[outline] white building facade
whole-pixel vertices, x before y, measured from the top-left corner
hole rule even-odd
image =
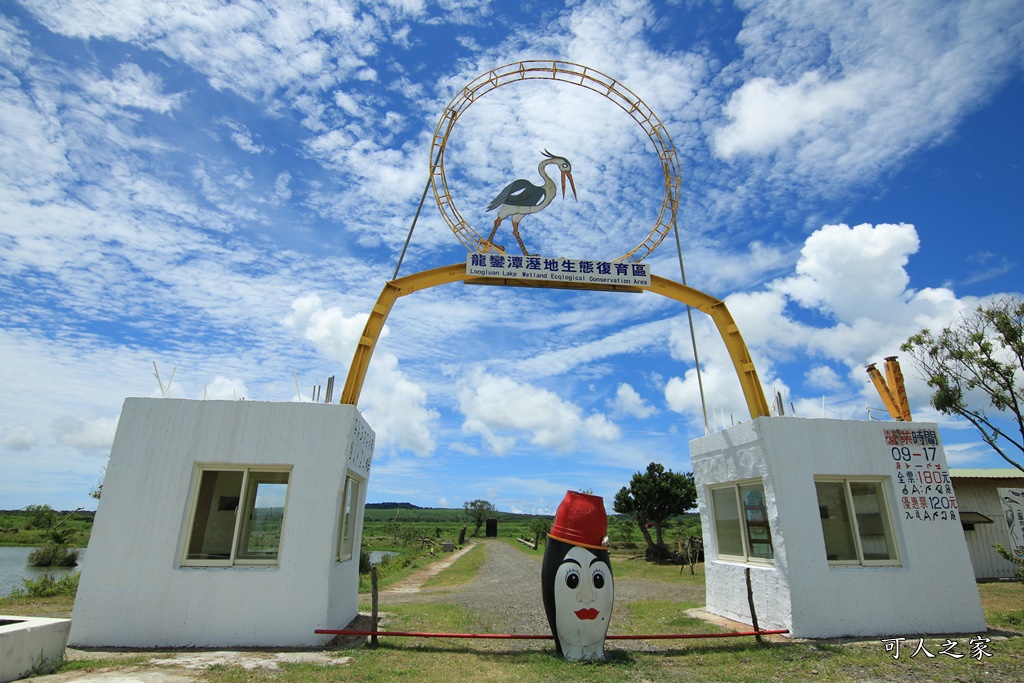
[[[937,427],[933,423],[857,421],[764,416],[691,442],[691,454],[705,543],[707,611],[741,622],[752,623],[746,578],[749,569],[751,595],[760,628],[788,629],[793,637],[888,636],[911,634],[985,632],[986,626]]]
[[[70,646],[166,647],[311,646],[324,645],[332,637],[313,633],[318,628],[344,628],[357,614],[359,553],[363,508],[375,436],[353,405],[129,398],[125,401],[105,477],[104,486],[73,611]]]

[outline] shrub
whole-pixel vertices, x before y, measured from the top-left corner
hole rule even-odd
[[[52,574],[45,574],[37,579],[22,579],[23,588],[13,590],[9,597],[29,597],[38,598],[59,596],[63,595],[74,596],[77,591],[80,576],[80,572],[75,572],[56,580]]]
[[[72,567],[77,565],[79,554],[78,550],[62,544],[56,544],[52,542],[48,542],[33,551],[29,556],[28,561],[31,566],[40,567],[58,566],[59,567]]]
[[[1015,579],[1024,583],[1024,560],[1013,555],[1000,544],[994,544],[993,546],[1002,557],[1015,565]]]

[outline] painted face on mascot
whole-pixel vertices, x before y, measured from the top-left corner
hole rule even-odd
[[[604,642],[609,626],[614,596],[614,587],[607,541],[607,518],[601,497],[568,491],[557,513],[548,537],[542,568],[542,593],[546,614],[555,639],[556,651],[567,660],[595,660],[604,658]]]

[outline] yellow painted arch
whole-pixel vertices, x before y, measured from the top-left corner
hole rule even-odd
[[[459,281],[472,282],[476,278],[466,274],[466,264],[462,262],[405,276],[386,283],[365,325],[354,355],[340,400],[340,404],[357,405],[373,352],[388,316],[399,297],[436,286]],[[639,289],[653,292],[692,306],[711,316],[728,351],[738,376],[751,418],[769,415],[768,405],[751,357],[736,324],[723,301],[680,283],[657,276],[652,276],[652,285]],[[585,285],[567,285],[566,288],[594,289]]]

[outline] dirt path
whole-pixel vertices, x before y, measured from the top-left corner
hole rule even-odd
[[[426,567],[413,573],[385,589],[382,593],[400,593],[414,594],[422,591],[422,584],[430,578],[440,573],[449,567],[475,546],[471,544],[465,546],[459,550],[450,554]]]
[[[484,633],[549,634],[550,630],[543,607],[541,594],[540,573],[543,550],[528,554],[511,547],[503,541],[486,539],[479,541],[488,557],[476,577],[464,586],[429,589],[422,589],[423,580],[442,571],[435,566],[417,572],[404,581],[380,593],[379,609],[386,614],[389,605],[429,602],[447,602],[462,606],[473,615],[478,631]],[[703,592],[696,594],[693,587],[687,584],[673,584],[617,578],[615,584],[615,609],[622,613],[632,601],[648,599],[666,599],[703,603]],[[531,649],[551,646],[547,641],[499,641],[501,649]],[[658,649],[657,644],[641,641],[616,641],[611,647],[619,649],[642,650]],[[615,619],[613,614],[611,632],[615,633]]]

